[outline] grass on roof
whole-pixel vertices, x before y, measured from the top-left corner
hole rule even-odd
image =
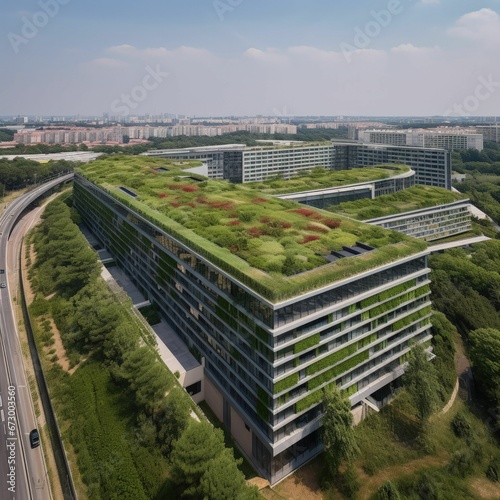
[[[263,193],[275,195],[336,187],[384,179],[404,174],[410,171],[410,167],[405,165],[393,164],[384,164],[371,167],[357,168],[349,170],[332,171],[319,167],[315,168],[310,171],[305,171],[298,174],[287,180],[280,178],[271,179],[261,182],[245,183],[245,187],[259,191]]]
[[[445,204],[468,198],[466,195],[450,191],[443,188],[428,186],[418,185],[411,188],[395,193],[381,196],[375,199],[363,199],[350,202],[345,202],[338,205],[327,208],[327,210],[336,214],[342,214],[351,217],[355,219],[364,221],[377,218]]]
[[[177,169],[171,160],[146,157],[125,157],[113,156],[84,165],[79,169],[80,173],[144,217],[268,299],[274,301],[294,296],[426,249],[425,243],[395,232],[366,224],[263,194],[253,189],[223,181],[208,181],[195,173],[186,179],[184,171]],[[341,250],[343,246],[354,245],[358,240],[379,249],[357,257],[341,259],[330,264],[324,257],[333,250]],[[124,193],[119,187],[125,187],[137,194],[136,199]]]

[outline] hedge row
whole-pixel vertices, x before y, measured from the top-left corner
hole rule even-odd
[[[401,329],[422,318],[431,313],[431,308],[432,307],[428,306],[407,316],[399,320],[392,324],[392,330],[393,332]]]
[[[370,351],[366,350],[324,372],[318,376],[312,379],[308,383],[308,390],[312,390],[330,380],[352,369],[358,365],[365,361],[369,358],[369,352]]]
[[[297,354],[306,350],[320,343],[320,335],[318,332],[317,334],[302,340],[294,344],[294,353]]]
[[[357,342],[350,345],[330,355],[307,367],[306,371],[307,375],[312,375],[330,366],[331,366],[354,353],[361,348],[376,340],[378,334],[374,333],[368,337],[362,339]]]
[[[274,394],[277,394],[298,384],[299,380],[299,376],[297,372],[279,381],[274,384]]]
[[[404,292],[412,287],[416,286],[416,280],[414,279],[407,282],[403,283],[378,294],[368,298],[361,301],[361,309],[364,309],[388,299],[394,296]]]

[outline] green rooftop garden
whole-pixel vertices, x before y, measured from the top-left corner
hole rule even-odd
[[[237,185],[224,181],[208,181],[201,176],[184,172],[168,159],[157,159],[145,156],[133,157],[112,156],[92,162],[79,168],[78,172],[141,215],[271,301],[279,301],[416,253],[425,249],[427,243],[325,211],[305,207],[297,203],[272,197],[242,185]],[[357,241],[371,245],[375,250],[359,256],[346,258],[330,263],[323,257],[333,250],[341,250],[343,246],[355,245]],[[132,196],[123,191],[123,186],[136,195]]]
[[[375,199],[363,199],[350,202],[345,202],[338,205],[327,208],[327,210],[338,214],[342,214],[358,220],[368,220],[376,218],[445,204],[468,198],[466,195],[450,191],[443,188],[428,186],[418,185],[411,188],[392,194],[381,196]]]
[[[322,167],[315,168],[310,171],[306,171],[294,176],[290,180],[280,179],[272,179],[260,182],[245,183],[245,187],[257,190],[263,193],[275,195],[329,188],[374,181],[401,175],[410,171],[409,167],[405,165],[393,164],[385,164],[376,166],[337,171],[327,170]]]

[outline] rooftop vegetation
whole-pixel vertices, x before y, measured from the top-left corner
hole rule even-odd
[[[342,214],[358,220],[368,220],[389,215],[431,207],[454,202],[459,200],[469,198],[465,195],[450,191],[443,188],[428,186],[418,185],[411,188],[393,194],[381,196],[375,199],[363,199],[350,202],[345,202],[338,205],[329,207],[328,210],[337,214]]]
[[[359,168],[348,170],[333,171],[318,167],[308,171],[302,172],[288,180],[280,178],[267,180],[262,182],[246,183],[245,187],[259,191],[263,193],[275,195],[280,194],[291,193],[336,187],[384,179],[404,174],[411,170],[407,165],[385,164],[371,167]]]
[[[121,157],[115,156],[96,161],[79,168],[80,173],[126,205],[263,296],[272,301],[279,301],[339,280],[418,252],[427,248],[425,243],[394,232],[315,209],[306,208],[297,203],[278,199],[245,187],[222,181],[208,181],[194,174],[188,177],[169,160],[146,157]],[[332,264],[323,257],[333,250],[341,250],[343,245],[353,246],[358,240],[377,249],[357,257],[340,259]],[[134,199],[119,188],[124,186],[138,195]]]

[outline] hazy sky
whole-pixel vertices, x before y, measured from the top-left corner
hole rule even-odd
[[[191,115],[360,115],[440,115],[445,114],[500,115],[500,0],[142,0],[2,0],[0,7],[0,115],[35,114],[109,114],[176,113]]]

